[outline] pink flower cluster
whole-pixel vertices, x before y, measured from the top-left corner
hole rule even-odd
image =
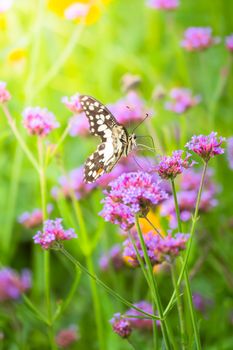
[[[68,109],[74,114],[78,114],[83,111],[82,110],[81,104],[79,98],[79,93],[77,93],[70,97],[65,96],[63,97],[62,98],[62,103],[64,103],[67,109]]]
[[[225,150],[221,148],[222,143],[226,140],[222,137],[217,138],[217,133],[215,132],[210,132],[212,133],[206,136],[205,135],[193,136],[190,141],[186,144],[186,148],[187,148],[197,154],[206,162],[207,162],[212,158],[217,155],[223,154]]]
[[[69,128],[69,132],[70,136],[74,137],[77,136],[86,136],[90,134],[90,129],[88,120],[83,112],[82,112],[70,118],[69,123],[70,127]]]
[[[24,226],[26,228],[34,228],[42,224],[43,218],[42,210],[35,208],[31,213],[27,212],[22,213],[18,219],[18,222]],[[49,215],[52,211],[53,207],[50,203],[47,207],[47,212]]]
[[[8,268],[4,268],[0,269],[0,302],[8,300],[13,300],[18,299],[21,295],[23,293],[27,291],[31,286],[31,276],[30,272],[26,269],[22,271],[21,275],[20,275],[15,271],[13,269],[6,267]]]
[[[232,34],[228,36],[227,36],[225,40],[226,48],[231,52],[233,52],[233,34]]]
[[[74,231],[73,229],[64,230],[63,226],[62,225],[62,219],[58,218],[54,220],[49,220],[45,221],[43,227],[43,232],[39,231],[33,238],[35,244],[40,244],[43,249],[47,249],[51,248],[54,244],[56,242],[58,242],[64,240],[69,240],[73,238],[77,238],[77,236]]]
[[[156,9],[167,10],[172,10],[176,9],[179,5],[179,0],[148,0],[148,6],[149,6]]]
[[[88,4],[84,4],[77,2],[74,3],[68,7],[66,9],[64,13],[66,19],[67,18],[69,20],[75,20],[81,18],[86,17],[89,11],[89,6]]]
[[[149,208],[159,203],[163,200],[167,198],[167,194],[160,187],[158,182],[153,182],[152,176],[147,173],[139,172],[133,172],[129,173],[123,174],[120,177],[110,183],[108,189],[103,192],[106,196],[103,201],[104,207],[100,215],[104,217],[105,220],[119,225],[123,230],[127,230],[134,225],[135,217],[136,214],[141,214],[145,215],[148,212]]]
[[[179,255],[180,251],[184,250],[186,247],[186,243],[190,235],[186,234],[177,233],[174,237],[170,234],[162,238],[158,235],[151,231],[144,235],[144,239],[147,250],[147,252],[153,266],[154,265],[159,264],[165,261],[170,262]],[[139,260],[138,262],[136,251],[132,242],[131,239],[127,239],[124,243],[124,248],[123,255],[125,259],[131,266],[135,267],[139,266]],[[142,260],[144,260],[144,256],[140,241],[136,233],[134,236],[134,242],[136,246]]]
[[[52,130],[59,127],[59,123],[57,122],[55,117],[53,113],[49,112],[46,108],[43,109],[39,107],[27,107],[23,112],[23,123],[24,127],[28,130],[29,134],[43,137],[48,135]]]
[[[123,317],[120,313],[116,313],[110,321],[109,321],[112,325],[113,331],[121,337],[123,338],[127,338],[131,335],[132,331],[129,320]]]
[[[117,271],[121,269],[124,265],[124,261],[122,257],[122,250],[120,245],[117,244],[113,246],[106,254],[102,255],[99,261],[99,265],[101,269],[101,270],[106,271],[110,268],[112,268]]]
[[[172,153],[172,156],[162,156],[160,161],[157,167],[156,166],[156,171],[161,178],[164,179],[174,179],[177,175],[182,173],[184,170],[189,168],[194,164],[189,159],[191,155],[189,154],[188,153],[184,159],[182,159],[183,151],[181,150],[177,150]]]
[[[6,85],[8,85],[4,82],[0,81],[0,102],[1,104],[4,103],[8,102],[10,100],[11,96],[9,92],[6,88]]]
[[[60,330],[56,336],[56,344],[61,348],[67,348],[69,347],[79,339],[79,338],[76,326],[71,326],[71,327],[64,329]]]
[[[170,93],[170,97],[173,101],[166,102],[165,107],[166,109],[174,112],[178,114],[181,114],[185,112],[191,108],[195,106],[201,101],[201,97],[199,95],[195,96],[192,96],[192,92],[188,89],[182,88],[173,88]]]
[[[122,99],[118,100],[116,103],[112,104],[108,104],[108,107],[111,112],[116,118],[119,123],[126,125],[132,122],[137,122],[141,121],[145,118],[147,114],[152,115],[153,111],[146,109],[144,100],[141,99],[136,91],[129,91],[126,96]]]
[[[212,29],[209,27],[191,27],[186,30],[184,34],[184,38],[181,43],[181,46],[185,48],[188,51],[198,51],[206,49],[219,42],[219,38],[213,37],[212,34]]]

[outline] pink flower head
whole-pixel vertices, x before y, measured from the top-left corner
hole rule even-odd
[[[153,265],[160,264],[164,262],[164,261],[171,262],[174,258],[178,256],[180,252],[186,248],[186,243],[189,237],[189,234],[184,234],[178,233],[173,237],[169,234],[163,238],[151,231],[144,235],[144,240],[147,248],[147,252],[152,264]],[[124,248],[123,255],[125,259],[131,266],[135,267],[139,266],[139,262],[137,258],[137,254],[133,244],[130,239],[126,239],[124,243]],[[134,237],[134,242],[136,246],[142,260],[144,261],[144,255],[139,238],[136,233]]]
[[[206,162],[207,162],[213,157],[224,153],[224,149],[221,148],[222,143],[226,140],[222,137],[217,138],[217,133],[213,131],[210,135],[204,136],[205,135],[194,136],[190,139],[192,140],[188,142],[185,147],[197,154]]]
[[[28,130],[29,134],[43,137],[48,135],[52,130],[59,127],[59,123],[57,122],[55,117],[53,113],[49,112],[46,108],[43,109],[39,107],[27,107],[23,112],[23,123],[24,127]]]
[[[148,6],[156,9],[167,10],[172,10],[176,9],[179,5],[179,0],[148,0]]]
[[[212,29],[209,27],[189,27],[185,32],[183,41],[181,42],[181,46],[185,48],[188,51],[198,51],[206,49],[219,42],[219,38],[213,37],[212,34]]]
[[[186,154],[186,158],[182,159],[183,151],[181,150],[177,150],[172,153],[172,156],[163,156],[162,155],[161,160],[156,168],[156,170],[159,176],[163,179],[174,179],[177,175],[182,173],[184,170],[189,168],[194,164],[189,159],[191,155],[190,154]]]
[[[172,101],[166,103],[165,106],[166,109],[174,112],[178,114],[182,114],[188,110],[192,107],[196,105],[201,101],[201,97],[199,96],[192,96],[192,92],[188,89],[182,88],[175,88],[171,90],[170,95]]]
[[[59,347],[63,348],[67,348],[78,340],[79,338],[78,334],[77,329],[75,326],[71,326],[71,327],[64,329],[60,330],[56,336],[56,343]]]
[[[0,14],[5,12],[9,10],[13,4],[13,0],[0,0]]]
[[[76,93],[76,94],[70,97],[64,96],[61,101],[65,104],[66,108],[68,109],[75,114],[82,112],[82,108],[80,103],[79,96],[80,96],[79,93]]]
[[[233,34],[230,35],[225,38],[225,44],[227,49],[231,52],[233,52]]]
[[[70,119],[69,123],[70,123],[69,133],[71,137],[80,136],[86,136],[90,134],[90,129],[88,120],[85,115],[84,113],[79,113],[81,114],[75,115],[71,118]]]
[[[88,4],[85,4],[78,2],[73,3],[73,4],[66,8],[64,14],[66,19],[70,20],[74,20],[79,19],[83,17],[86,17],[89,11],[89,7],[90,8]]]
[[[113,268],[117,271],[121,269],[124,266],[124,262],[122,256],[122,250],[120,246],[121,245],[116,244],[105,254],[100,258],[99,263],[101,270],[105,271],[112,267]]]
[[[9,92],[6,88],[6,84],[7,85],[5,82],[0,81],[0,102],[1,104],[9,101],[11,97],[11,96]]]
[[[127,338],[131,335],[132,331],[129,320],[123,317],[120,313],[116,313],[113,318],[109,321],[112,325],[113,331],[121,337],[123,338]]]
[[[72,196],[73,191],[77,199],[80,199],[88,195],[96,186],[97,185],[93,183],[87,184],[83,181],[83,168],[82,166],[80,167],[72,170],[66,175],[60,177],[59,181],[60,187],[53,188],[52,193],[53,197],[56,198],[61,194],[66,197],[68,197],[68,198]]]
[[[110,183],[108,189],[103,192],[106,196],[103,201],[104,207],[100,215],[104,217],[105,221],[111,222],[115,224],[119,224],[123,230],[127,230],[134,225],[135,215],[140,214],[144,215],[148,212],[149,208],[156,205],[167,197],[167,195],[160,187],[159,182],[154,182],[152,176],[147,173],[139,172],[124,173],[118,178]]]
[[[133,329],[150,330],[153,328],[153,321],[150,319],[144,318],[140,318],[138,317],[143,317],[143,314],[140,312],[132,308],[128,310],[125,313],[126,316],[136,316],[135,318],[131,317],[127,318],[130,324]],[[145,301],[141,301],[139,302],[134,304],[134,306],[135,306],[146,312],[150,314],[154,314],[152,304],[149,303]],[[156,321],[157,325],[161,324],[160,323],[160,321]]]
[[[227,154],[228,162],[230,169],[232,169],[233,171],[233,137],[229,137],[231,138],[228,138],[227,143]]]
[[[45,221],[43,227],[43,232],[39,231],[33,238],[35,244],[40,244],[43,249],[47,249],[51,248],[54,244],[55,242],[65,240],[69,240],[73,238],[77,238],[77,236],[74,231],[73,229],[64,230],[63,226],[62,225],[62,219],[58,218],[54,220],[49,220]]]
[[[20,276],[17,272],[10,268],[3,268],[1,269],[0,270],[0,302],[8,300],[17,299],[21,296],[21,294],[28,290],[31,286],[31,276],[30,271],[26,269],[22,271],[22,272]]]
[[[125,125],[130,123],[133,122],[138,122],[143,120],[148,113],[150,115],[154,112],[145,108],[145,103],[139,96],[136,91],[129,91],[126,96],[122,99],[118,100],[117,102],[113,104],[109,104],[108,107],[111,112],[116,118],[118,122]]]
[[[41,209],[37,209],[36,207],[31,213],[27,212],[22,213],[18,219],[18,222],[24,226],[26,228],[34,228],[38,226],[42,223],[43,219],[43,215]],[[50,203],[47,207],[47,213],[49,214],[52,212],[53,208],[53,207]]]

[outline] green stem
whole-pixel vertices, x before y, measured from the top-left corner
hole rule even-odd
[[[85,267],[77,260],[67,251],[66,251],[62,245],[58,248],[72,263],[82,271],[85,273],[103,288],[111,295],[118,300],[130,308],[132,308],[144,315],[152,319],[160,320],[160,318],[156,316],[146,312],[143,310],[137,307],[133,304],[125,299],[109,287],[103,282],[95,275],[94,275]]]
[[[52,64],[51,68],[46,74],[43,80],[35,87],[34,91],[34,95],[38,94],[41,90],[45,88],[49,83],[58,73],[63,66],[64,65],[76,46],[77,42],[77,41],[81,35],[84,25],[82,24],[78,24],[80,25],[77,25],[67,45],[64,49],[62,53],[58,58],[55,63],[56,64]]]
[[[163,309],[158,290],[158,286],[153,274],[153,270],[146,246],[140,226],[138,217],[137,215],[135,216],[136,222],[137,232],[138,232],[140,243],[143,251],[144,257],[148,271],[148,279],[150,286],[151,293],[156,304],[158,312],[159,317],[161,320],[161,328],[166,347],[166,349],[171,349],[171,347],[168,335],[168,327],[167,323],[164,319]]]
[[[208,164],[209,163],[205,161],[203,170],[199,189],[195,209],[194,216],[192,221],[192,225],[190,233],[190,236],[186,253],[185,259],[181,258],[182,264],[182,268],[177,283],[177,288],[179,287],[183,276],[184,275],[185,282],[187,291],[187,295],[190,313],[191,318],[194,331],[194,333],[197,349],[200,350],[201,348],[200,338],[197,323],[196,315],[193,304],[192,295],[187,269],[187,264],[191,249],[192,242],[196,224],[198,217],[199,210],[202,192]],[[174,198],[176,213],[178,224],[179,231],[182,233],[182,229],[180,215],[179,206],[178,204],[174,180],[172,180],[172,189]],[[165,311],[165,315],[168,309],[169,310],[168,306],[173,303],[173,295]],[[176,292],[173,293],[175,299]]]
[[[36,160],[24,141],[16,125],[15,121],[12,117],[7,106],[8,105],[2,104],[1,106],[6,117],[9,125],[14,135],[19,143],[25,154],[31,163],[38,173],[39,173],[39,168],[38,164]]]
[[[176,277],[175,268],[172,263],[171,267],[171,271],[173,286],[176,293],[177,307],[178,311],[180,328],[181,334],[181,349],[184,350],[186,349],[185,332],[185,324],[184,319],[182,302],[180,296],[180,292],[178,287],[176,283]]]
[[[59,148],[62,144],[67,136],[69,131],[70,126],[68,123],[68,125],[65,129],[58,141],[53,149],[50,153],[48,151],[46,157],[45,163],[47,166],[50,161],[56,154]]]
[[[45,297],[47,306],[47,310],[48,318],[50,325],[49,330],[48,328],[49,337],[52,349],[57,349],[54,341],[54,336],[52,320],[52,316],[51,293],[50,295],[51,287],[50,264],[50,250],[44,250],[44,279]],[[38,137],[38,154],[40,171],[39,172],[40,187],[41,197],[42,212],[43,222],[47,219],[47,209],[46,204],[47,200],[46,195],[46,173],[44,155],[44,146],[42,137]]]

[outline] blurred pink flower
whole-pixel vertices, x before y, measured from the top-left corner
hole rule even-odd
[[[233,34],[230,35],[225,38],[225,42],[227,49],[231,52],[233,52]]]
[[[138,122],[143,120],[146,116],[146,114],[152,115],[154,111],[146,109],[144,100],[140,98],[136,91],[129,91],[125,97],[112,104],[108,104],[108,107],[111,112],[115,117],[119,123],[126,125],[131,123],[132,122]]]
[[[113,331],[121,337],[123,338],[127,338],[131,335],[132,331],[132,329],[130,325],[129,319],[124,318],[120,313],[116,313],[113,318],[109,321],[112,325]]]
[[[58,332],[56,336],[56,343],[59,347],[63,348],[67,348],[79,339],[79,338],[76,326],[71,326],[71,327],[63,329]]]
[[[11,98],[11,96],[9,92],[6,88],[6,85],[8,85],[4,82],[0,81],[0,103],[4,103],[9,101]]]
[[[12,7],[14,0],[0,0],[0,13],[3,13],[10,9]]]
[[[101,270],[106,271],[110,268],[111,269],[112,268],[117,271],[121,269],[124,265],[124,261],[122,255],[122,250],[120,245],[116,244],[107,252],[103,255],[101,257],[99,261],[99,265],[101,269]]]
[[[193,96],[190,90],[189,89],[181,88],[175,88],[171,90],[170,95],[171,101],[165,103],[165,108],[178,114],[182,114],[188,110],[192,107],[196,106],[201,100],[201,95]]]
[[[68,109],[75,114],[79,113],[83,110],[82,109],[79,99],[79,93],[76,93],[76,94],[70,97],[64,96],[61,101],[65,104],[66,108]]]
[[[181,46],[185,48],[188,51],[198,51],[206,49],[214,45],[215,44],[219,43],[220,39],[217,37],[213,37],[212,34],[212,29],[209,27],[189,27],[185,32],[183,41],[181,42]]]
[[[69,133],[72,137],[79,136],[86,136],[90,134],[90,129],[88,120],[85,115],[84,113],[80,113],[80,114],[72,116],[69,121],[70,124]]]
[[[26,269],[22,271],[21,275],[20,276],[17,272],[10,268],[7,267],[5,268],[0,269],[0,302],[5,301],[5,300],[18,299],[21,295],[23,293],[28,290],[31,286],[31,273]]]
[[[27,107],[23,112],[23,123],[24,127],[28,130],[29,134],[43,137],[48,135],[53,129],[58,128],[60,124],[57,121],[53,113],[49,112],[46,108],[43,109],[39,107]]]
[[[18,222],[24,226],[26,228],[34,228],[42,224],[43,218],[42,210],[35,208],[31,213],[29,212],[25,212],[19,216],[21,217],[18,218]],[[50,203],[47,207],[47,213],[49,214],[52,212],[53,208],[53,207]]]
[[[147,2],[148,6],[149,6],[156,9],[168,10],[172,10],[176,9],[179,5],[179,0],[148,0]]]
[[[134,318],[132,317],[127,318],[130,323],[131,327],[134,329],[148,330],[152,330],[153,326],[153,321],[150,319],[144,318],[142,313],[132,308],[128,310],[125,313],[126,316],[137,316]],[[151,304],[146,301],[142,300],[142,301],[135,303],[134,302],[134,307],[135,306],[146,312],[150,314],[152,314],[154,313],[152,304]],[[160,321],[156,321],[156,323],[159,327],[160,324]],[[137,318],[138,315],[138,317],[142,317],[142,318]]]
[[[81,3],[77,1],[78,2],[76,2],[72,4],[68,7],[66,9],[64,13],[66,19],[67,18],[69,20],[73,20],[78,19],[84,17],[88,14],[90,8],[88,4]]]

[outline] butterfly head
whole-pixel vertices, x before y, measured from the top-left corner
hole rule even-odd
[[[133,149],[137,147],[136,138],[136,136],[133,132],[130,136],[129,134],[128,143],[127,154],[125,155],[128,155]]]

